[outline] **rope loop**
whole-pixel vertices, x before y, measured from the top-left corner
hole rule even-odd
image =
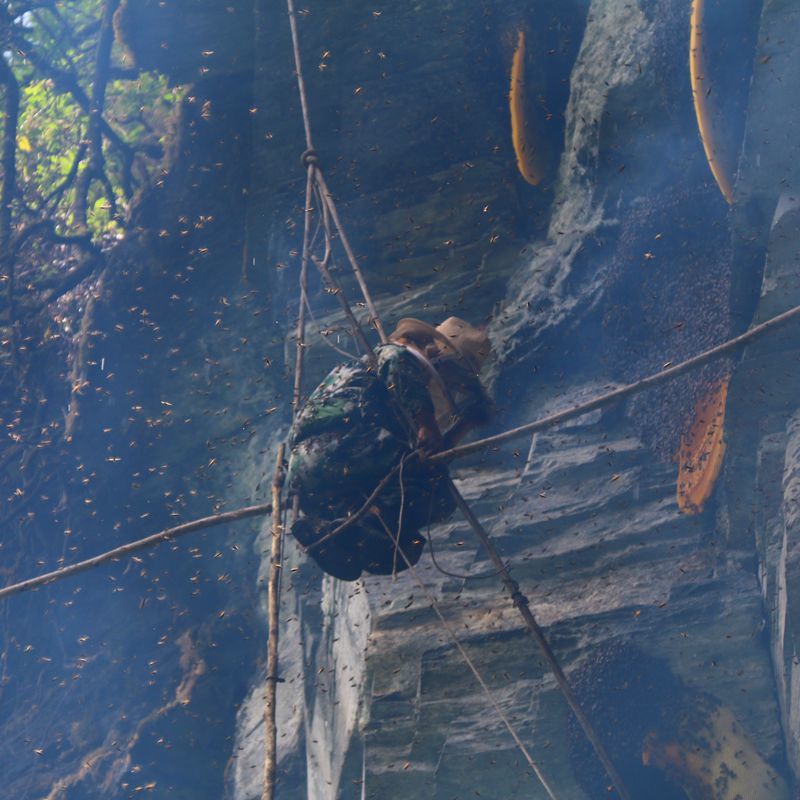
[[[301,155],[301,162],[306,168],[310,165],[318,166],[319,162],[319,158],[317,152],[313,148],[309,148],[304,151]]]

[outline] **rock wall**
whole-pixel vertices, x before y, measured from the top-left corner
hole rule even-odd
[[[797,571],[796,483],[797,467],[797,383],[793,367],[798,358],[796,329],[791,329],[747,348],[735,376],[732,397],[737,437],[733,439],[727,474],[730,511],[729,546],[748,552],[755,549],[787,754],[796,775],[800,766],[800,721],[798,713]],[[780,84],[797,79],[800,63],[796,37],[800,29],[800,11],[790,3],[769,2],[764,5],[749,111],[740,182],[743,196],[749,205],[746,234],[768,243],[755,319],[761,322],[800,303],[800,283],[798,277],[798,201],[797,131],[799,122],[794,107],[785,105]],[[774,136],[767,119],[780,119]],[[767,220],[760,228],[754,228],[754,220]]]
[[[488,374],[499,408],[489,432],[532,420],[682,359],[797,302],[797,105],[787,96],[798,77],[799,14],[791,2],[706,3],[711,87],[724,109],[723,143],[742,155],[732,211],[713,182],[697,132],[687,74],[689,0],[584,0],[364,3],[313,1],[298,11],[315,146],[387,327],[407,314],[435,321],[452,313],[489,325],[496,353]],[[278,442],[287,432],[303,198],[302,133],[284,6],[277,0],[226,4],[127,0],[115,22],[131,59],[188,84],[169,169],[140,201],[94,323],[92,384],[69,467],[76,475],[70,506],[76,537],[50,546],[48,558],[84,556],[163,525],[266,497]],[[454,466],[454,479],[494,537],[569,676],[589,675],[597,654],[624,643],[662,665],[687,692],[722,702],[773,767],[800,769],[794,539],[800,425],[795,387],[796,333],[789,327],[726,364]],[[0,762],[15,797],[136,797],[249,800],[259,797],[263,756],[264,602],[268,533],[253,525],[203,535],[68,587],[62,583],[10,606],[3,701],[7,747]],[[288,543],[284,563],[279,699],[279,798],[362,798],[545,797],[410,575],[337,584]],[[600,766],[576,758],[568,711],[531,640],[466,525],[456,517],[430,531],[437,563],[426,553],[418,570],[560,798],[607,796]],[[724,473],[702,514],[686,516],[677,509],[675,452],[697,397],[730,370]],[[509,67],[520,29],[526,31],[525,100],[547,175],[535,188],[516,171],[508,111]],[[340,358],[317,334],[333,328],[338,346],[349,347],[335,303],[312,276],[307,390]],[[601,733],[637,782],[642,756],[599,719]],[[350,298],[358,296],[339,255],[336,270]],[[15,568],[35,571],[34,546]]]
[[[501,410],[494,426],[500,430],[579,401],[720,341],[739,328],[754,285],[735,273],[747,258],[775,261],[791,281],[790,242],[782,255],[753,210],[729,213],[711,176],[697,135],[687,71],[689,3],[603,3],[538,8],[535,19],[522,6],[469,8],[419,4],[412,9],[347,7],[336,21],[311,6],[300,27],[308,60],[317,149],[337,154],[331,180],[359,246],[386,321],[411,313],[433,319],[453,311],[476,320],[489,313],[498,356],[490,373]],[[775,511],[742,531],[765,491],[745,432],[762,410],[739,407],[754,385],[747,354],[742,365],[719,365],[662,390],[456,467],[455,479],[497,541],[569,674],[609,643],[631,641],[643,652],[663,660],[689,690],[712,695],[729,707],[763,755],[779,767],[793,756],[793,673],[775,678],[772,663],[786,663],[790,596],[775,606],[772,637],[765,631],[766,581],[790,584],[791,547],[781,481],[791,490],[793,471],[785,458],[788,419],[761,438],[771,455]],[[302,636],[282,645],[305,696],[305,719],[290,726],[281,762],[287,796],[304,791],[310,798],[365,797],[546,796],[520,765],[519,755],[411,577],[373,579],[343,588],[301,566],[287,598],[287,613],[303,621]],[[591,797],[607,780],[595,766],[596,788],[569,757],[568,710],[497,581],[449,578],[426,555],[419,570],[560,796]],[[534,45],[528,71],[570,87],[560,98],[563,119],[549,141],[552,177],[543,189],[530,189],[515,173],[504,104],[513,30],[521,27],[557,36],[559,63],[549,62]],[[728,148],[754,139],[754,109],[775,93],[783,65],[765,75],[764,42],[793,10],[766,4],[755,58],[759,4],[741,4],[728,19],[710,3],[709,38],[715,21],[723,31],[716,77],[725,90]],[[685,516],[676,507],[674,451],[695,401],[712,380],[733,368],[725,479],[702,515]],[[467,527],[456,519],[431,531],[438,562],[446,571],[474,575],[491,570]],[[265,164],[288,160],[298,137],[281,137],[276,127],[263,149]],[[777,180],[744,165],[736,185],[745,206],[756,181],[774,193]],[[262,106],[295,109],[291,84],[276,83]],[[259,763],[259,737],[247,735],[240,716],[239,743],[249,768]],[[228,787],[232,798],[257,797],[257,785],[236,778]],[[265,188],[264,217],[287,199]],[[481,107],[481,128],[456,121]],[[283,54],[280,43],[265,49],[268,64]],[[299,702],[298,688],[283,693],[283,703]],[[789,149],[774,174],[792,162]],[[773,338],[760,347],[776,354]],[[269,246],[288,241],[273,233]],[[747,143],[744,158],[758,160]],[[476,59],[484,74],[474,81]]]

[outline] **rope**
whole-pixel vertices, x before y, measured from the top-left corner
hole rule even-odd
[[[335,537],[357,522],[367,513],[374,502],[392,479],[399,471],[401,465],[398,464],[382,479],[359,509],[353,514],[348,517],[334,529],[312,544],[305,548],[305,552],[309,553],[319,547],[326,542]]]
[[[198,530],[246,518],[271,514],[272,504],[259,504],[198,519],[170,528],[126,544],[85,560],[5,587],[0,590],[0,599],[48,584],[87,570],[109,561],[117,560],[126,555],[157,544],[161,542],[171,540]]]
[[[591,400],[556,413],[550,416],[489,437],[443,451],[431,456],[431,462],[448,462],[453,459],[471,454],[486,447],[490,447],[524,435],[543,430],[619,400],[639,393],[644,390],[677,377],[682,374],[705,364],[725,354],[733,351],[792,320],[800,314],[800,306],[796,306],[765,322],[751,328],[746,332],[682,362],[640,380],[599,396]]]
[[[386,344],[388,339],[366,283],[363,277],[343,226],[340,220],[336,206],[321,171],[317,167],[316,172],[316,178],[323,200],[327,206],[337,228],[343,248],[359,285],[371,316],[371,321],[375,326],[382,344]]]
[[[501,574],[501,570],[497,569],[490,572],[475,574],[475,575],[455,573],[444,569],[438,562],[435,553],[432,538],[428,530],[427,541],[432,562],[436,570],[445,576],[464,581],[469,580],[479,580],[492,578]]]
[[[306,311],[308,305],[307,290],[307,272],[309,257],[311,229],[311,206],[313,194],[313,167],[309,164],[306,185],[304,216],[304,229],[300,279],[300,295],[299,312],[296,333],[296,355],[292,407],[293,417],[298,412],[301,394],[303,367],[305,345]]]
[[[405,484],[403,476],[403,468],[406,460],[409,456],[405,453],[401,458],[400,463],[400,467],[398,476],[400,492],[400,505],[397,526],[398,536],[395,542],[395,547],[393,555],[392,574],[393,580],[396,580],[397,572],[397,566],[398,544],[400,534],[403,528],[403,520],[405,508]]]
[[[325,251],[321,260],[312,255],[311,257],[329,290],[337,299],[343,312],[350,323],[353,336],[360,345],[373,367],[376,361],[372,348],[350,306],[341,287],[329,271],[327,266],[332,254],[332,235],[330,227],[328,208],[319,196],[318,188],[317,192],[322,210],[322,224],[324,231]]]
[[[334,343],[328,338],[333,331],[329,329],[325,332],[322,328],[306,298],[307,306],[307,312],[311,319],[317,326],[321,341],[337,353],[348,361],[354,361],[358,359],[358,356],[345,350]]]
[[[381,343],[385,344],[388,339],[353,251],[344,228],[339,217],[337,208],[320,169],[318,156],[313,146],[306,89],[303,75],[295,11],[293,0],[286,0],[290,26],[293,54],[306,142],[306,149],[302,155],[302,163],[307,166],[310,175],[313,171],[323,204],[330,214],[338,231],[342,245],[365,300],[373,323],[379,335]],[[369,347],[367,352],[372,352]]]
[[[297,30],[296,17],[293,0],[287,0],[287,6],[295,66],[295,71],[297,80],[303,120],[305,134],[306,148],[306,153],[314,153],[311,133],[309,112],[308,111],[307,100],[301,62],[299,42]]]
[[[399,553],[417,584],[419,585],[443,626],[481,687],[488,700],[501,719],[525,759],[542,785],[551,800],[557,800],[556,796],[509,719],[498,703],[475,664],[466,651],[449,623],[444,616],[436,598],[421,578],[401,547],[398,538],[385,523],[382,518],[378,517],[387,535],[391,538],[395,548],[395,552]]]
[[[326,282],[337,299],[341,307],[351,324],[355,337],[371,362],[375,363],[375,357],[371,347],[354,315],[342,289],[333,277],[327,266],[329,252],[322,260],[312,256],[312,259]]]

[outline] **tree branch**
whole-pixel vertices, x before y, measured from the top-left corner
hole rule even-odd
[[[5,291],[9,315],[10,338],[14,360],[17,361],[17,340],[15,298],[15,281],[14,256],[12,246],[12,206],[16,192],[16,143],[20,104],[20,93],[18,83],[3,54],[0,52],[0,82],[5,88],[5,118],[0,162],[3,172],[2,188],[0,190],[0,280],[5,280]]]
[[[42,75],[52,80],[56,89],[62,93],[69,94],[82,110],[89,116],[91,121],[93,102],[81,85],[76,75],[66,70],[59,69],[38,53],[31,43],[27,40],[19,29],[14,28],[11,33],[14,44],[24,58]],[[130,199],[134,193],[132,168],[135,151],[109,123],[100,112],[98,122],[101,132],[118,151],[122,164],[122,175],[121,182],[126,198]],[[104,101],[106,85],[111,72],[107,59],[105,79],[102,88]],[[110,31],[108,56],[110,56],[110,46],[113,42],[113,27]],[[120,0],[112,0],[116,9]],[[102,113],[102,102],[100,108]],[[85,150],[81,155],[85,155]]]
[[[43,301],[46,305],[51,303],[61,297],[76,286],[81,282],[92,275],[104,266],[105,261],[99,251],[97,256],[88,258],[79,266],[64,275],[61,281],[56,285],[44,296]]]
[[[59,234],[55,231],[55,222],[51,219],[43,219],[30,223],[18,231],[12,240],[10,248],[12,255],[17,254],[31,237],[38,234],[44,239],[55,244],[75,245],[84,249],[93,255],[98,255],[100,250],[92,243],[90,234],[85,234],[73,236],[67,236]]]
[[[109,75],[111,51],[114,39],[113,16],[121,0],[105,0],[99,34],[95,62],[95,67],[92,85],[92,95],[89,109],[88,132],[89,161],[79,178],[76,187],[75,212],[79,227],[87,229],[87,205],[89,192],[93,181],[98,179],[103,185],[116,217],[116,203],[111,185],[105,172],[105,161],[103,151],[103,111]]]
[[[85,157],[88,147],[85,142],[81,142],[77,148],[76,153],[69,171],[61,183],[56,186],[44,199],[43,204],[43,208],[51,204],[55,207],[63,194],[74,182],[78,174],[80,164]]]

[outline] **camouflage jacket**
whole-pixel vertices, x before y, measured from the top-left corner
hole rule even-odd
[[[409,421],[415,419],[423,412],[433,413],[433,403],[427,387],[428,376],[423,365],[406,347],[389,343],[375,349],[377,364],[371,368],[365,358],[337,366],[312,393],[298,414],[292,428],[289,442],[292,447],[309,438],[322,434],[361,429],[365,434],[385,427],[398,437],[408,439],[410,448],[414,446],[413,429]]]

